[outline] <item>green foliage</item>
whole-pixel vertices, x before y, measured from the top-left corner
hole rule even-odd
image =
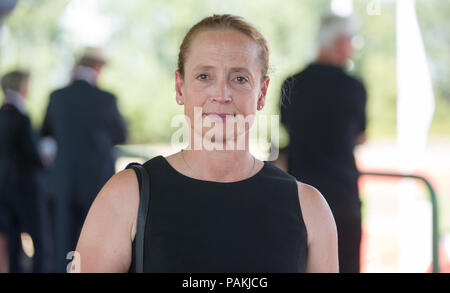
[[[421,0],[417,2],[417,16],[419,21],[423,39],[428,56],[429,67],[432,78],[434,94],[436,99],[436,107],[430,131],[433,134],[446,134],[447,137],[450,137],[450,88],[449,79],[450,57],[450,3],[446,0]]]
[[[329,0],[313,0],[309,1],[287,0],[282,1],[270,0],[247,1],[233,0],[226,1],[216,0],[110,0],[101,2],[100,13],[111,19],[115,29],[106,47],[109,57],[109,62],[100,79],[100,85],[116,94],[122,111],[129,124],[132,143],[168,142],[172,131],[170,123],[173,114],[182,114],[182,108],[175,103],[174,72],[177,67],[178,48],[184,35],[193,24],[208,15],[226,13],[241,15],[257,26],[267,38],[271,51],[271,82],[269,88],[267,105],[261,114],[277,114],[280,94],[280,86],[284,79],[302,68],[316,56],[315,36],[320,15],[329,9]],[[40,126],[50,91],[67,83],[74,60],[73,53],[82,47],[61,28],[61,16],[71,0],[20,0],[16,8],[6,21],[10,36],[0,48],[0,74],[17,67],[29,69],[32,74],[31,93],[28,108],[36,126]],[[368,96],[369,137],[395,136],[396,110],[395,41],[395,1],[381,1],[381,14],[371,16],[366,13],[367,0],[354,0],[354,8],[362,23],[361,33],[365,41],[364,47],[356,53],[353,74],[359,76],[366,84]],[[436,100],[436,111],[431,130],[434,134],[450,132],[450,87],[448,83],[449,57],[449,2],[445,0],[416,0],[418,16],[429,59]],[[286,134],[282,133],[280,139],[286,142]]]
[[[359,63],[360,73],[365,83],[368,95],[367,111],[368,125],[368,137],[393,136],[396,134],[396,78],[395,23],[395,3],[384,3],[381,9],[380,15],[369,15],[364,13],[366,8],[361,1],[358,9],[364,17],[361,28],[361,34],[365,40],[365,45],[361,52],[358,52],[356,62]]]
[[[109,88],[113,88],[120,98],[124,111],[128,117],[133,117],[130,121],[134,142],[168,141],[171,135],[170,120],[174,114],[182,113],[182,109],[175,103],[174,80],[174,72],[177,67],[178,48],[187,30],[196,22],[209,15],[227,13],[241,15],[257,26],[267,38],[271,49],[271,82],[268,94],[268,102],[263,114],[277,114],[280,88],[283,79],[296,70],[307,61],[305,56],[312,55],[314,44],[314,31],[307,29],[317,23],[319,14],[313,12],[319,5],[324,9],[328,7],[328,1],[317,1],[309,3],[298,1],[286,2],[290,9],[281,8],[278,1],[221,1],[217,0],[207,1],[192,0],[186,1],[181,5],[179,1],[135,1],[133,7],[123,1],[108,1],[108,5],[104,7],[104,13],[116,18],[119,13],[121,25],[109,46],[113,59],[108,71],[102,80]],[[278,11],[276,14],[261,13],[266,11]],[[122,56],[133,56],[127,59]]]
[[[68,1],[63,0],[59,1],[33,0],[21,0],[6,21],[9,37],[5,38],[6,42],[0,47],[0,55],[1,73],[14,69],[19,68],[30,71],[32,75],[30,87],[31,95],[28,105],[27,105],[34,122],[41,119],[43,110],[45,110],[48,93],[52,85],[53,79],[52,73],[56,68],[60,68],[65,65],[54,56],[60,56],[62,51],[66,49],[61,41],[62,31],[57,24],[59,18]]]

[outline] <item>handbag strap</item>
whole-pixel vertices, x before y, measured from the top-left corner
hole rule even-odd
[[[138,211],[137,224],[135,240],[135,250],[136,248],[135,257],[135,273],[143,273],[144,252],[145,228],[146,223],[148,214],[149,201],[150,191],[150,177],[148,173],[144,167],[140,164],[136,163],[132,163],[127,166],[127,169],[130,168],[134,169],[139,179],[139,174],[140,176],[141,180],[139,189],[140,193],[139,207]]]

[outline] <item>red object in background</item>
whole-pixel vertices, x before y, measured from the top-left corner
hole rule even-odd
[[[447,253],[442,245],[440,245],[438,254],[439,256],[439,269],[440,273],[450,273],[450,261],[449,257]],[[433,267],[431,263],[430,265],[426,271],[426,273],[432,273],[433,269]]]

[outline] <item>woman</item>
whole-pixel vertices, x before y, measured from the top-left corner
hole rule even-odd
[[[239,128],[235,134],[228,126],[228,122],[250,117],[263,108],[269,83],[268,70],[268,47],[263,36],[242,18],[229,15],[216,15],[204,19],[190,29],[180,47],[178,69],[175,74],[176,102],[183,106],[190,125],[190,143],[187,149],[167,157],[157,156],[143,165],[151,176],[149,214],[145,230],[144,271],[151,272],[338,272],[336,229],[333,217],[327,204],[319,192],[312,187],[299,182],[270,163],[257,160],[248,151],[249,127]],[[132,266],[133,242],[136,232],[136,222],[139,203],[139,184],[134,170],[124,170],[113,176],[100,192],[91,207],[78,242],[75,263],[80,263],[80,272],[128,272]],[[198,127],[200,111],[200,123],[207,121],[217,124],[212,137],[210,127]],[[245,141],[245,147],[241,149],[223,147],[234,144],[242,137]],[[202,143],[196,145],[199,137]]]

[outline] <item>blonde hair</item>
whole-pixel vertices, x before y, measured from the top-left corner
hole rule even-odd
[[[241,17],[227,14],[222,15],[215,15],[205,18],[193,26],[187,33],[183,40],[182,44],[180,45],[180,49],[178,57],[178,70],[183,78],[184,76],[184,67],[188,54],[190,45],[196,34],[203,31],[210,30],[231,29],[242,33],[257,43],[260,47],[260,52],[259,56],[262,63],[262,80],[267,76],[269,65],[269,50],[267,42],[262,34],[251,24]]]

